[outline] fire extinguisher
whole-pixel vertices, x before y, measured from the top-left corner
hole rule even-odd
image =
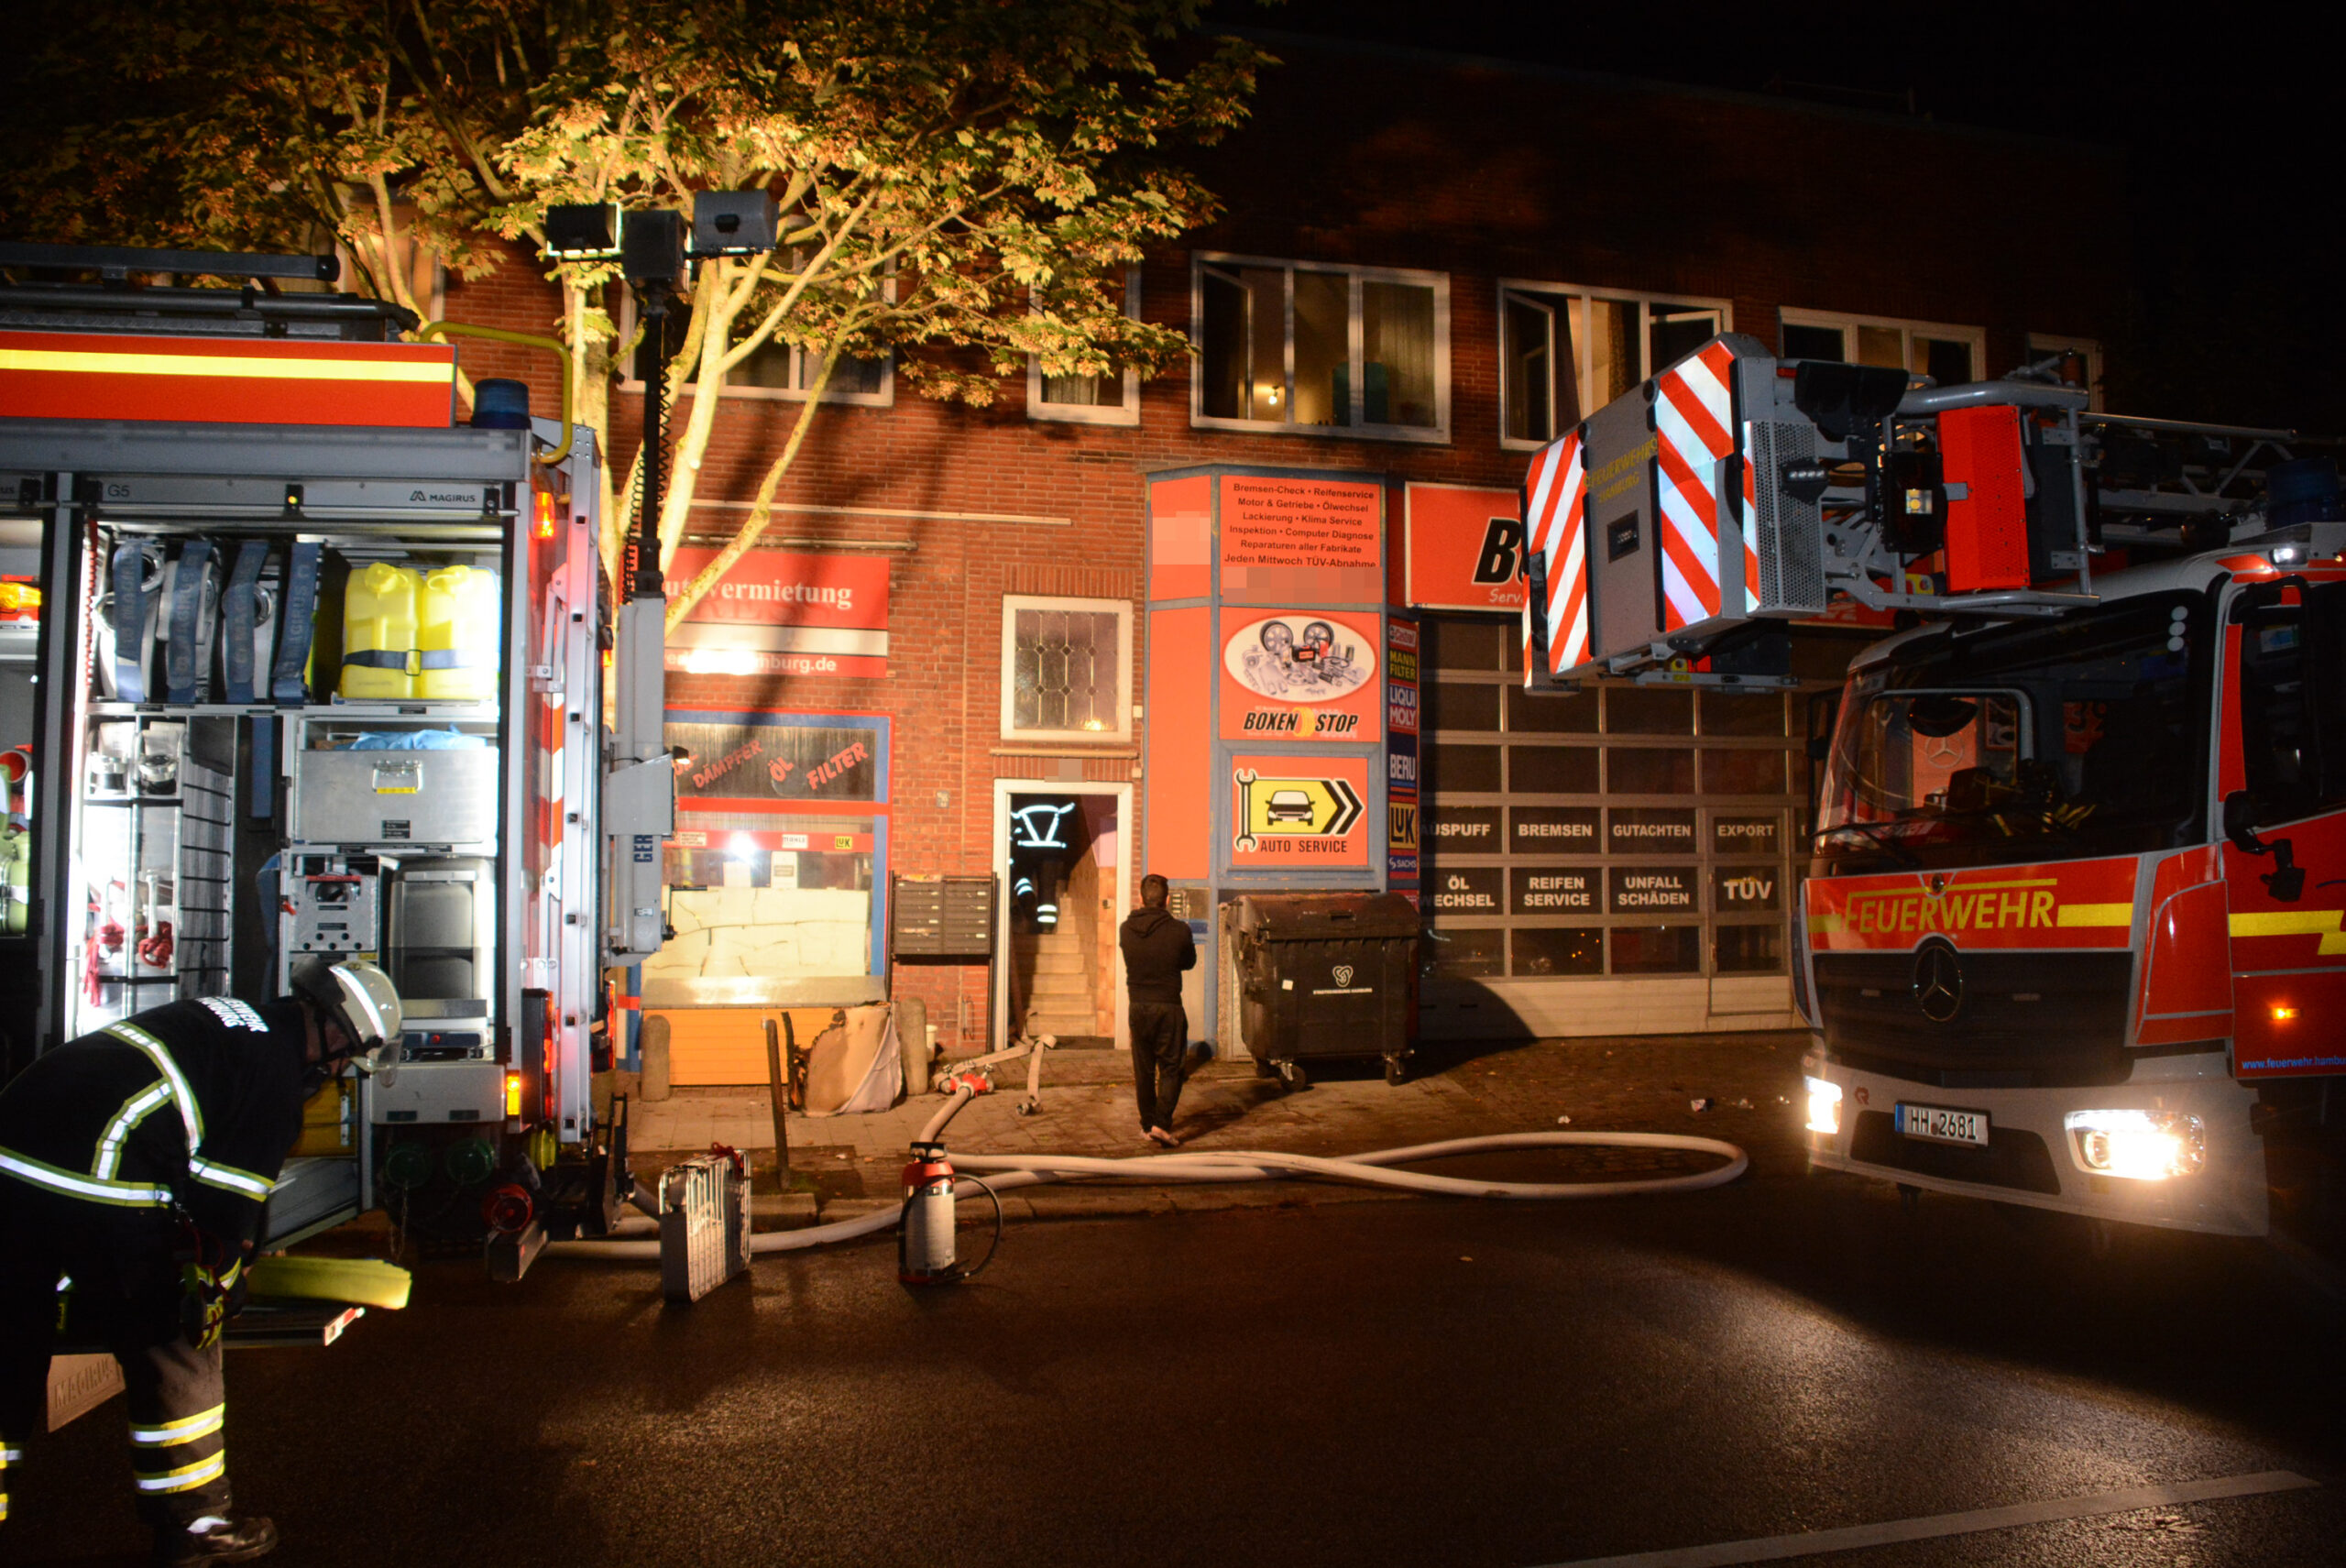
[[[992,1262],[1002,1235],[1003,1213],[998,1197],[989,1184],[975,1177],[965,1177],[992,1200],[995,1223],[993,1239],[984,1257],[974,1266],[964,1269],[958,1264],[956,1251],[956,1174],[942,1142],[914,1142],[903,1175],[904,1195],[899,1232],[899,1280],[906,1286],[941,1285],[973,1278]]]

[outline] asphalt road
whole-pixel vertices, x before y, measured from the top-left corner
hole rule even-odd
[[[1859,1550],[1827,1560],[1846,1563],[2304,1564],[2346,1562],[2346,1423],[2339,1420],[2341,1304],[2256,1245],[2145,1233],[2098,1252],[2086,1230],[2055,1219],[2017,1226],[1984,1205],[1926,1198],[1915,1212],[1853,1179],[1766,1175],[1713,1194],[1565,1206],[1375,1200],[1278,1210],[1026,1224],[977,1282],[915,1295],[894,1283],[892,1248],[875,1243],[768,1262],[690,1310],[663,1309],[652,1269],[548,1260],[519,1288],[494,1288],[463,1262],[425,1266],[410,1311],[372,1316],[331,1350],[243,1353],[231,1360],[229,1453],[243,1505],[279,1518],[287,1564],[1247,1564],[1511,1568],[1871,1524],[2281,1470],[2322,1483],[2314,1488],[2036,1523]],[[35,1452],[0,1561],[113,1562],[136,1550],[116,1406],[81,1421]]]

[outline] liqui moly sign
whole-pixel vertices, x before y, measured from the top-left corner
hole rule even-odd
[[[888,646],[889,563],[885,556],[753,550],[745,553],[667,637],[666,668],[696,674],[875,676],[885,673]],[[718,551],[705,548],[679,548],[667,576],[672,583],[688,582],[716,558]]]

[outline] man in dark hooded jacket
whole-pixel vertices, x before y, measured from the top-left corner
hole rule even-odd
[[[1181,974],[1196,966],[1196,947],[1187,922],[1170,916],[1167,908],[1170,886],[1165,877],[1152,873],[1141,879],[1142,907],[1131,915],[1120,928],[1119,940],[1126,969],[1132,1054],[1139,1119],[1146,1138],[1170,1148],[1178,1143],[1170,1129],[1183,1081],[1187,1047],[1187,1020],[1181,999]]]

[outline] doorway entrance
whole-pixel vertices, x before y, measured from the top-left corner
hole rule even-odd
[[[1001,925],[997,934],[1004,982],[997,991],[994,1037],[1003,1042],[1029,1034],[1052,1034],[1065,1046],[1129,1047],[1123,970],[1115,932],[1135,897],[1130,827],[1132,795],[1129,784],[1049,784],[1042,781],[996,780],[994,866],[1003,891]]]

